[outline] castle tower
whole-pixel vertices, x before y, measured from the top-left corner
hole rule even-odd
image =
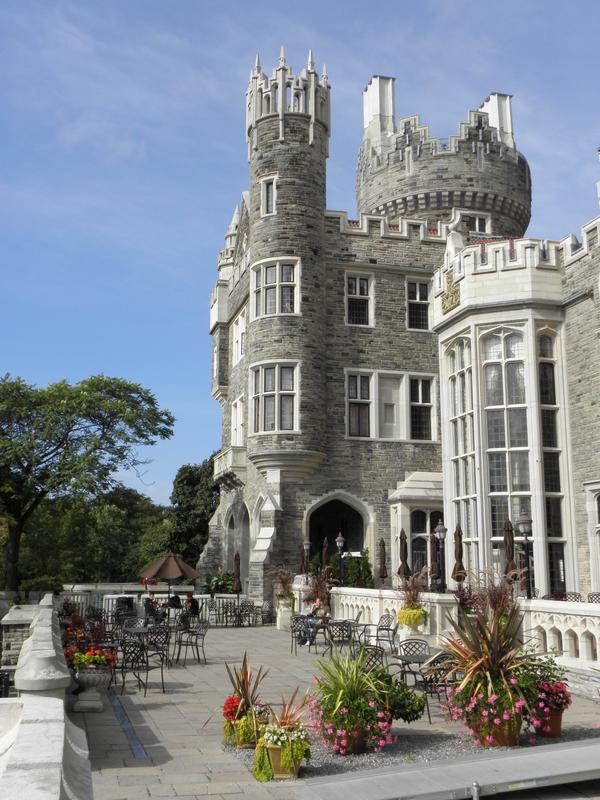
[[[263,73],[258,57],[248,86],[246,127],[250,168],[248,263],[249,280],[248,295],[249,322],[247,332],[246,362],[249,368],[247,458],[274,484],[309,473],[324,458],[325,418],[325,370],[322,347],[325,336],[325,288],[323,256],[326,167],[330,116],[330,90],[325,69],[320,77],[316,71],[311,52],[307,64],[296,77],[288,64],[282,47],[278,65],[269,77]]]
[[[395,120],[394,78],[374,76],[363,93],[364,129],[357,171],[357,203],[359,212],[383,214],[391,221],[403,216],[426,218],[432,222],[450,219],[453,208],[462,210],[467,229],[483,233],[520,237],[525,233],[531,214],[531,178],[527,160],[516,149],[512,124],[511,95],[492,93],[476,111],[470,111],[467,122],[461,123],[458,136],[451,136],[447,142],[429,136],[428,126],[421,124],[418,115]]]

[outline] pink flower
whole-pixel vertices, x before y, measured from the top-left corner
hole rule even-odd
[[[481,716],[484,718],[486,718],[487,717],[489,712],[488,711],[487,709],[483,709],[481,712]]]
[[[480,739],[477,738],[473,740],[473,744],[476,746],[481,746],[481,742]]]
[[[493,722],[494,722],[495,725],[499,725],[501,724],[501,720],[498,718],[494,718]]]
[[[340,749],[339,751],[340,755],[344,755],[346,754],[346,750],[344,749]]]
[[[514,677],[511,677],[509,680],[509,682],[513,685],[517,685],[518,682],[517,681]]]
[[[508,711],[505,711],[503,714],[503,718],[504,720],[508,720],[510,719],[510,715]]]
[[[488,704],[493,705],[498,698],[499,697],[495,694],[492,694],[488,699]]]
[[[348,739],[344,738],[340,740],[340,745],[345,748],[347,745],[347,740]]]
[[[379,744],[381,747],[385,746],[386,742],[386,740],[385,739],[381,739],[379,740]]]
[[[534,728],[538,728],[542,725],[541,724],[540,720],[534,717],[532,717],[531,720],[531,722],[534,727]]]

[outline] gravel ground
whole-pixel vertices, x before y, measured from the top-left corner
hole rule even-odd
[[[318,741],[311,746],[311,759],[301,767],[300,778],[315,778],[329,775],[376,768],[412,766],[416,763],[429,763],[459,758],[489,756],[497,752],[503,752],[511,748],[498,748],[486,749],[473,745],[468,734],[442,733],[437,731],[430,734],[412,733],[407,725],[393,731],[393,735],[397,737],[396,742],[388,746],[380,753],[369,752],[359,755],[340,756],[324,748]],[[521,733],[520,745],[526,747],[551,745],[555,743],[591,738],[600,738],[600,729],[592,728],[581,725],[568,725],[563,728],[563,736],[559,739],[537,737],[530,742],[530,734]],[[228,751],[234,751],[245,766],[251,771],[255,751],[232,748],[224,745]]]

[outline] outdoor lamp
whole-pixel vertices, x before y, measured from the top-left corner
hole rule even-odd
[[[530,554],[530,548],[532,528],[532,519],[528,516],[527,512],[523,509],[516,522],[516,526],[523,539],[525,547],[525,555],[527,562],[527,599],[532,599],[532,590]]]
[[[308,538],[303,541],[303,547],[305,559],[305,571],[306,569],[305,575],[308,576],[309,563],[310,547],[310,541]]]
[[[337,547],[339,556],[339,575],[340,585],[344,585],[343,562],[343,549],[345,544],[345,540],[340,530],[340,532],[334,541]]]
[[[447,529],[440,520],[434,531],[435,535],[439,539],[441,543],[444,543],[447,533]]]

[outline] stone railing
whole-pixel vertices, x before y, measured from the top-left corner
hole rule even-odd
[[[52,595],[47,594],[37,606],[13,607],[2,621],[4,631],[22,626],[29,615],[29,634],[22,643],[14,671],[14,685],[20,697],[0,700],[0,798],[34,797],[38,800],[46,800],[67,797],[71,800],[91,800],[93,795],[90,763],[85,732],[70,721],[65,709],[65,693],[71,682],[71,676],[65,661],[58,619]],[[11,658],[16,654],[17,642],[14,638]]]
[[[524,614],[523,629],[525,641],[530,641],[538,652],[554,652],[558,660],[571,672],[580,674],[585,683],[584,674],[588,674],[589,682],[600,681],[600,604],[542,600],[526,600],[520,597],[519,602]],[[400,593],[392,590],[384,590],[345,588],[333,588],[332,593],[332,613],[334,617],[353,619],[361,611],[361,622],[376,624],[383,613],[395,613],[402,606]],[[432,644],[440,644],[440,637],[451,630],[448,620],[448,613],[456,614],[456,601],[451,594],[423,593],[422,604],[430,617],[417,634],[427,637]]]

